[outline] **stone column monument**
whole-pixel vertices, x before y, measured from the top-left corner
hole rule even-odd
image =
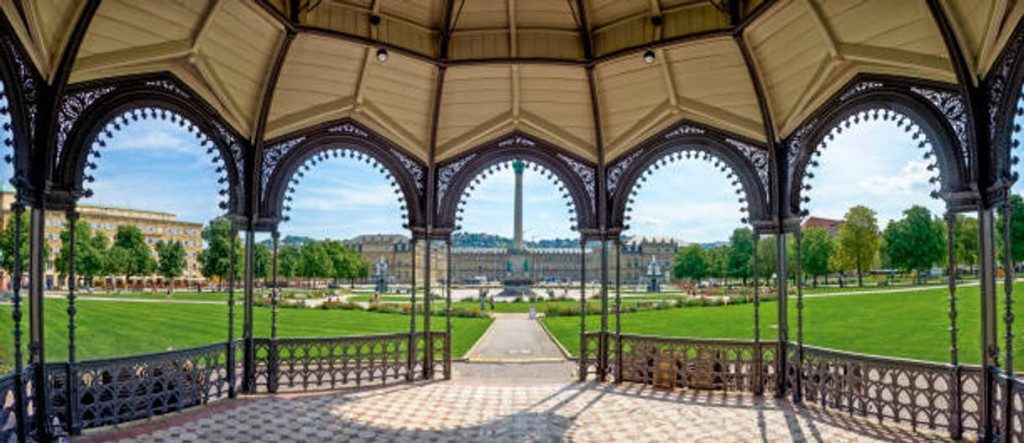
[[[525,168],[525,162],[516,159],[512,164],[515,175],[514,220],[514,229],[512,246],[508,250],[508,261],[506,267],[506,275],[503,281],[504,289],[500,295],[505,296],[528,296],[531,292],[532,280],[529,275],[528,255],[523,242],[523,175]]]

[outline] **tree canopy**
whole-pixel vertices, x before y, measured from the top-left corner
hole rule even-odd
[[[946,251],[944,228],[944,224],[940,219],[933,217],[929,210],[922,206],[916,205],[904,211],[903,219],[890,222],[883,234],[882,251],[893,267],[906,271],[915,271],[919,274],[935,265],[943,262]]]
[[[681,279],[685,278],[699,281],[708,276],[708,272],[707,253],[701,245],[697,244],[693,244],[679,250],[675,258],[674,269],[674,276]]]
[[[858,285],[863,287],[863,277],[864,271],[869,269],[879,251],[880,237],[876,213],[866,206],[858,205],[849,209],[844,218],[844,222],[839,231],[834,259],[834,267],[843,270],[852,269],[856,271],[858,279]]]

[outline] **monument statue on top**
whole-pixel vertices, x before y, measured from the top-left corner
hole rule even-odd
[[[659,263],[656,258],[657,257],[652,256],[647,268],[647,275],[648,279],[647,292],[660,292],[660,279],[662,276],[661,268]]]
[[[512,245],[507,249],[508,259],[506,266],[506,275],[503,281],[504,288],[500,296],[529,296],[532,292],[532,280],[529,274],[528,256],[523,240],[523,175],[526,164],[521,160],[514,160],[512,164],[515,177],[514,212],[514,229]]]
[[[374,264],[375,292],[379,294],[383,294],[387,292],[388,288],[388,264],[384,256],[380,256]]]

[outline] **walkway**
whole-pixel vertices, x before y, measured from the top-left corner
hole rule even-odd
[[[559,346],[547,333],[537,320],[530,319],[528,314],[522,313],[497,313],[493,314],[495,320],[483,336],[470,351],[467,360],[473,362],[565,362],[566,356]]]
[[[774,398],[701,391],[668,391],[635,384],[608,384],[544,383],[527,386],[457,380],[449,382],[421,383],[314,394],[259,396],[220,403],[117,428],[88,431],[78,441],[163,442],[208,442],[459,441],[501,442],[537,441],[654,442],[684,441],[733,442],[819,441],[832,442],[903,441],[942,441],[939,435],[921,434],[902,427],[880,425],[876,422],[814,407],[800,408]]]

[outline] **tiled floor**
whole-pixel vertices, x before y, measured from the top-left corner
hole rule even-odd
[[[677,441],[816,441],[833,442],[856,441],[937,441],[943,432],[931,435],[813,408],[794,408],[788,402],[720,392],[666,391],[632,383],[623,385],[562,383],[516,384],[490,380],[460,380],[300,395],[259,396],[224,402],[179,414],[86,434],[81,441],[200,442],[435,441],[647,441],[654,442]]]

